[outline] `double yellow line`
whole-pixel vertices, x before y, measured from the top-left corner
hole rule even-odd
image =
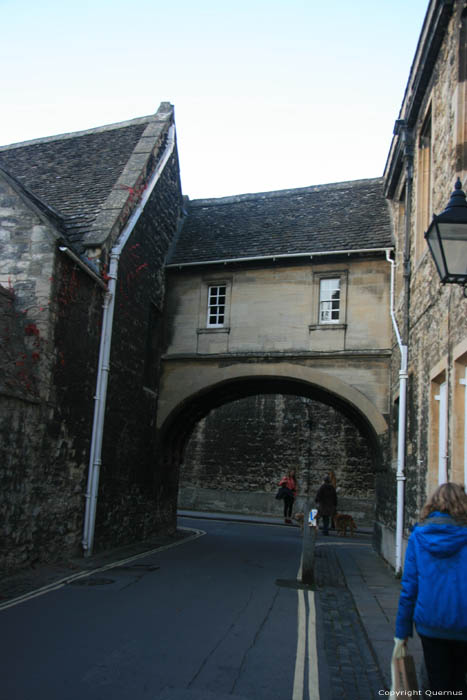
[[[292,700],[320,700],[316,630],[316,619],[315,592],[308,590],[298,589],[298,618],[297,647]],[[309,693],[306,695],[306,688]]]

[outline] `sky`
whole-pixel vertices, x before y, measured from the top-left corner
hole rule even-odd
[[[422,25],[429,0],[183,0],[139,0],[138,4],[115,0],[0,0],[0,20],[2,24],[0,94],[0,141],[2,145],[114,123],[154,113],[162,101],[174,104],[183,193],[194,199],[294,188],[382,175]]]

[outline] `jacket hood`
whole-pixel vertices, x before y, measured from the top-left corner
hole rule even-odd
[[[416,529],[417,534],[417,538],[421,547],[435,556],[442,557],[449,557],[459,551],[462,547],[467,546],[467,527],[457,523],[447,514],[434,511],[423,525],[418,525]],[[445,519],[445,523],[439,522]],[[431,518],[435,522],[430,522]]]

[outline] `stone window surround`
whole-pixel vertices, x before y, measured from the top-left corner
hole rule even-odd
[[[441,482],[443,469],[447,469],[448,454],[449,406],[448,367],[447,356],[435,366],[430,373],[429,402],[429,423],[428,446],[427,495],[431,494]],[[443,440],[443,444],[440,443],[440,436]]]
[[[347,299],[348,277],[348,268],[343,268],[312,273],[312,303],[311,303],[313,323],[309,324],[309,331],[322,330],[345,330],[347,327],[346,319]],[[321,279],[331,279],[340,278],[340,313],[339,322],[325,323],[320,323],[319,319],[320,297],[320,285]]]
[[[231,303],[232,275],[224,275],[220,276],[213,275],[201,278],[200,290],[198,323],[197,334],[222,333],[230,333],[230,317]],[[208,296],[210,286],[226,285],[226,292],[224,322],[224,326],[208,326],[207,322],[208,314]]]
[[[452,409],[453,425],[451,476],[453,481],[466,484],[467,478],[467,339],[454,349],[453,356],[454,369],[453,376],[453,405]]]
[[[439,484],[439,433],[440,417],[439,413],[440,401],[436,398],[439,394],[440,386],[445,382],[446,390],[446,401],[445,410],[446,414],[447,472],[447,480],[465,484],[467,477],[467,338],[453,349],[452,356],[452,365],[449,367],[447,356],[436,365],[430,373],[430,414],[428,442],[429,446],[427,480],[427,493],[430,494]]]
[[[226,284],[222,283],[212,284],[208,285],[207,318],[207,328],[223,328],[225,324],[226,296],[227,290]]]
[[[433,128],[432,97],[430,96],[416,141],[416,156],[415,160],[417,171],[416,200],[417,202],[416,210],[415,235],[415,263],[418,263],[427,251],[427,246],[424,238],[424,234],[430,224],[432,212],[432,158]]]

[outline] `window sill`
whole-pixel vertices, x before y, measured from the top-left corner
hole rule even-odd
[[[197,329],[197,333],[198,335],[203,334],[217,334],[222,333],[220,334],[230,333],[230,327],[223,327],[219,328],[215,327],[216,328],[199,328]]]
[[[335,323],[337,324],[331,323],[326,324],[313,324],[309,325],[309,331],[322,330],[344,330],[347,328],[347,324]]]

